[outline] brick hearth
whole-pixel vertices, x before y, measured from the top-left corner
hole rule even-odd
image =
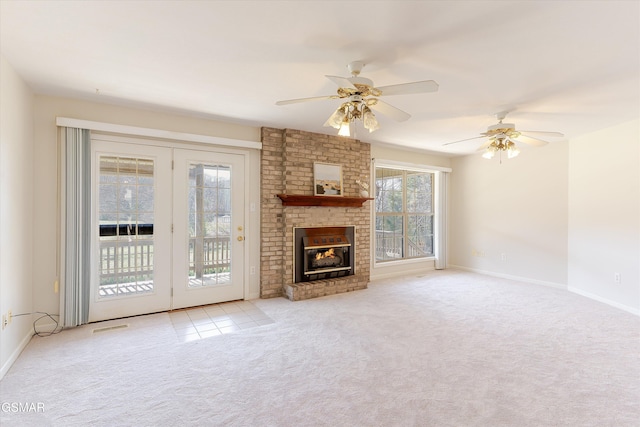
[[[261,185],[261,298],[284,296],[294,301],[367,288],[370,278],[370,217],[371,201],[366,201],[362,207],[284,206],[276,194],[313,195],[313,163],[318,162],[338,164],[342,165],[343,195],[347,197],[359,197],[360,188],[356,181],[366,179],[370,173],[370,145],[353,139],[287,129],[262,128]],[[343,226],[352,225],[356,227],[355,260],[355,274],[350,276],[294,284],[293,245],[293,227]]]

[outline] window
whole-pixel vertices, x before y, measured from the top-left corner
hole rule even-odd
[[[430,257],[434,257],[434,173],[427,171],[399,169],[386,166],[376,166],[375,171],[375,258],[376,262],[385,262],[406,259]]]

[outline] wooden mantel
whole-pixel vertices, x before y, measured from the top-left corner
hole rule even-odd
[[[283,194],[276,194],[282,201],[282,206],[311,206],[334,207],[361,207],[368,200],[373,200],[372,198],[354,197],[328,196],[293,195]]]

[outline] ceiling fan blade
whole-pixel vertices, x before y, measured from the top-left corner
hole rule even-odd
[[[411,115],[393,106],[382,101],[376,99],[376,102],[366,103],[370,108],[383,114],[397,121],[402,122],[408,120],[411,116]]]
[[[321,100],[332,99],[336,99],[341,98],[337,95],[331,95],[327,96],[315,97],[306,98],[294,99],[278,101],[277,100],[276,105],[284,105],[303,102]]]
[[[443,144],[443,146],[454,144],[458,143],[472,140],[486,137],[485,135],[481,135],[479,136],[478,136],[461,140],[450,142]]]
[[[514,141],[523,143],[534,146],[543,146],[549,143],[549,142],[532,136],[521,133],[516,139],[513,139]]]
[[[490,139],[486,141],[477,148],[476,151],[482,151],[486,149],[486,148],[494,141]]]
[[[435,81],[431,80],[427,80],[425,81],[421,81],[409,83],[399,84],[379,87],[375,88],[380,91],[383,96],[395,95],[410,94],[433,92],[438,91],[439,85]]]
[[[563,134],[559,132],[537,131],[518,131],[525,134],[533,134],[541,136],[558,137],[564,137],[564,134]]]
[[[335,83],[338,87],[343,88],[348,88],[357,89],[349,79],[344,77],[327,75],[324,77],[326,77]]]

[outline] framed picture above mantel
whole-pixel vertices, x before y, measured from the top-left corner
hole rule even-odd
[[[342,170],[341,165],[317,162],[314,162],[314,196],[343,196]]]

